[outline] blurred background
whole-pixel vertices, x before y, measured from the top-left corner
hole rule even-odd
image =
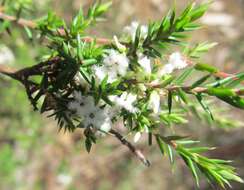
[[[109,137],[99,140],[99,145],[94,146],[90,154],[85,151],[82,133],[78,129],[74,134],[59,132],[55,122],[48,119],[44,116],[40,117],[39,113],[33,111],[28,101],[23,88],[20,84],[5,77],[0,76],[0,190],[14,189],[21,190],[36,190],[40,189],[51,190],[108,190],[112,189],[121,190],[132,190],[136,189],[147,190],[192,190],[196,189],[192,176],[181,160],[177,158],[177,162],[172,168],[167,158],[162,156],[156,146],[144,148],[143,143],[138,145],[152,162],[152,166],[148,168],[144,167],[130,152],[115,139]],[[219,42],[218,46],[205,57],[205,61],[214,65],[224,71],[232,73],[244,70],[244,11],[244,0],[215,0],[207,14],[201,20],[205,27],[193,34],[192,42],[210,41]],[[208,156],[234,160],[233,165],[237,167],[240,175],[244,179],[244,135],[243,123],[238,123],[239,128],[234,128],[226,119],[227,125],[223,128],[210,126],[205,122],[194,120],[183,126],[175,126],[185,134],[193,134],[192,136],[202,141],[206,145],[220,147],[216,150],[210,152]],[[114,4],[107,16],[107,22],[100,24],[94,30],[88,31],[93,35],[110,38],[115,34],[120,34],[124,26],[135,20],[146,24],[149,20],[161,19],[174,2],[170,0],[114,0]],[[26,66],[35,64],[35,60],[48,50],[39,45],[28,41],[19,30],[11,30],[11,36],[4,34],[0,35],[0,64],[8,64],[13,67],[22,68]],[[50,9],[69,21],[77,12],[81,6],[86,9],[93,2],[89,0],[34,0],[30,11],[25,18],[37,18],[47,13]],[[244,122],[244,113],[236,109],[232,109],[227,113],[230,117]],[[184,0],[175,0],[177,9],[181,10],[190,1]],[[244,190],[244,185],[233,184],[233,190]],[[202,190],[211,188],[202,180]]]

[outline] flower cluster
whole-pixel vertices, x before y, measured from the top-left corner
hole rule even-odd
[[[138,27],[140,27],[140,32],[142,40],[143,39],[145,39],[148,33],[148,27],[147,25],[143,25],[139,26],[141,25],[137,22],[135,21],[133,21],[130,26],[126,26],[123,31],[125,32],[125,34],[129,35],[132,40],[135,40],[136,34],[136,30],[137,32]]]
[[[123,108],[128,111],[132,113],[135,113],[139,110],[134,106],[135,100],[136,102],[137,96],[134,94],[125,92],[120,96],[110,96],[110,100],[115,103],[115,109],[117,109],[117,110],[121,108]]]
[[[73,100],[69,102],[68,107],[68,109],[71,113],[73,117],[75,116],[82,120],[83,127],[87,128],[88,127],[92,127],[95,129],[101,130],[103,132],[108,132],[111,128],[111,114],[107,108],[97,105],[95,105],[93,97],[88,95],[82,95],[80,91],[75,91],[73,96]]]
[[[73,100],[68,104],[68,109],[71,111],[72,115],[78,117],[81,121],[83,127],[91,127],[106,132],[110,130],[112,126],[112,119],[115,114],[119,115],[123,109],[129,113],[136,114],[140,112],[140,108],[137,107],[137,103],[140,96],[134,93],[133,94],[129,88],[118,95],[109,95],[108,98],[113,104],[113,106],[108,106],[104,101],[104,106],[100,104],[96,105],[94,103],[94,98],[90,95],[82,95],[82,93],[78,91],[74,92]],[[101,64],[97,64],[91,67],[95,78],[99,85],[107,76],[106,82],[110,84],[124,77],[130,72],[134,72],[129,65],[136,63],[127,57],[128,50],[126,46],[120,43],[116,35],[114,37],[114,41],[117,48],[106,49],[102,59]],[[160,77],[166,74],[171,74],[176,69],[181,69],[186,68],[187,64],[183,57],[178,51],[170,55],[168,62],[157,72],[157,79],[152,82],[159,81]],[[153,58],[143,54],[139,49],[136,53],[136,61],[138,66],[141,67],[145,74],[149,75],[153,74],[152,69],[153,71]],[[154,90],[149,94],[148,109],[152,110],[152,114],[159,116],[161,108],[160,92]],[[132,22],[131,26],[127,26],[124,30],[126,34],[133,38],[135,37],[136,30],[140,24],[136,22]],[[75,79],[79,81],[80,85],[88,88],[88,84],[79,72],[75,75]],[[140,27],[142,40],[145,36],[146,38],[148,27],[144,25]],[[135,143],[139,140],[142,132],[148,131],[148,127],[145,125],[141,131],[135,135]]]
[[[150,74],[151,74],[152,70],[152,67],[150,58],[146,56],[141,53],[138,53],[138,62],[140,66],[144,69],[145,73]]]
[[[102,66],[94,66],[95,75],[100,82],[107,76],[108,76],[108,82],[114,82],[118,77],[123,76],[126,74],[128,67],[129,63],[129,59],[127,58],[125,54],[122,54],[115,50],[112,49],[108,51],[108,55],[104,57],[103,61]]]
[[[182,53],[176,52],[172,53],[169,57],[169,60],[167,64],[159,71],[159,76],[162,76],[166,74],[171,74],[174,70],[178,69],[182,69],[186,67],[187,67],[187,62],[186,62],[181,54]]]
[[[224,188],[231,181],[244,182],[228,164],[230,162],[217,159],[210,159],[199,154],[212,149],[207,147],[188,147],[197,142],[188,139],[184,136],[180,136],[173,131],[164,130],[167,125],[169,130],[172,125],[187,123],[186,117],[189,111],[199,118],[203,118],[211,125],[237,125],[219,119],[213,120],[213,116],[205,97],[214,97],[237,108],[244,109],[243,88],[236,87],[242,83],[244,72],[233,75],[221,72],[218,68],[207,64],[202,64],[195,60],[210,49],[215,44],[201,43],[192,46],[185,43],[186,32],[195,30],[200,27],[194,22],[202,16],[207,10],[209,3],[204,3],[197,6],[195,3],[190,3],[182,13],[178,16],[173,8],[161,21],[150,22],[148,26],[134,22],[124,28],[124,33],[119,40],[115,35],[113,41],[106,39],[94,39],[86,35],[85,31],[90,26],[101,20],[101,16],[110,6],[112,2],[102,3],[98,1],[89,10],[87,15],[81,10],[71,23],[67,24],[60,18],[51,13],[37,24],[33,23],[34,28],[39,31],[42,37],[46,37],[50,51],[49,58],[39,64],[14,73],[9,73],[4,70],[0,73],[5,74],[24,84],[30,101],[34,108],[38,110],[40,98],[44,99],[40,108],[40,112],[54,111],[51,115],[57,120],[60,129],[72,131],[78,128],[84,128],[85,146],[89,153],[92,145],[96,143],[97,134],[108,133],[119,139],[121,143],[129,148],[145,165],[149,167],[149,161],[118,131],[112,127],[115,121],[121,122],[129,134],[134,134],[134,142],[138,142],[143,133],[147,133],[148,141],[150,145],[157,143],[161,152],[169,156],[172,164],[174,160],[173,152],[182,157],[196,179],[197,184],[199,184],[199,172],[205,175],[212,184],[217,183]],[[13,61],[13,55],[5,48],[0,47],[0,64]],[[186,81],[194,71],[203,72],[204,76],[191,84],[191,80]],[[166,56],[166,51],[170,50],[170,44],[178,45],[179,52],[175,52]],[[191,67],[180,74],[176,71],[188,67],[188,61]],[[30,38],[32,36],[31,31],[26,30]],[[25,25],[22,19],[18,24]],[[41,80],[36,80],[38,76],[42,76]],[[165,56],[167,60],[161,58]]]

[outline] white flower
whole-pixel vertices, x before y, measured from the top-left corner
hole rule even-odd
[[[97,78],[100,83],[107,75],[108,77],[108,82],[110,83],[116,80],[117,78],[117,72],[116,74],[115,70],[110,69],[103,65],[104,66],[94,66],[94,71]]]
[[[151,68],[151,61],[148,57],[141,54],[139,54],[139,58],[138,62],[140,66],[144,69],[147,74],[151,74],[152,69]]]
[[[108,53],[108,54],[103,60],[103,65],[101,66],[94,66],[94,68],[95,74],[98,79],[101,82],[107,75],[108,77],[108,82],[114,82],[120,76],[124,76],[127,72],[127,71],[129,64],[129,60],[126,56],[125,54],[122,54],[114,50],[110,50]]]
[[[179,52],[176,52],[172,53],[169,57],[169,63],[167,64],[171,64],[175,69],[182,69],[186,67],[187,65],[186,61],[184,59],[180,53]]]
[[[100,130],[105,132],[109,132],[111,129],[112,124],[110,119],[111,118],[107,117],[104,122],[100,127]]]
[[[159,70],[158,74],[160,77],[166,75],[167,74],[171,74],[174,70],[174,69],[173,65],[169,64],[166,64],[163,68]]]
[[[124,32],[129,35],[130,35],[132,40],[136,39],[135,38],[137,29],[139,25],[139,23],[135,21],[133,21],[130,26],[126,26],[124,29]],[[142,25],[140,29],[141,31],[140,30],[141,34],[141,38],[144,39],[147,37],[148,31],[148,26],[144,25]]]
[[[131,93],[124,92],[121,96],[111,96],[109,97],[111,101],[115,103],[115,105],[119,107],[120,109],[121,107],[132,113],[134,113],[138,111],[138,109],[133,105],[137,98],[137,96]]]
[[[158,73],[159,77],[164,76],[166,74],[170,74],[176,69],[182,69],[188,66],[187,62],[185,61],[183,56],[178,52],[173,52],[175,53],[172,53],[169,57],[168,63],[161,69],[160,69]]]
[[[72,111],[77,112],[77,110],[78,110],[80,106],[79,103],[75,101],[71,101],[70,103],[69,101],[68,108],[68,109]]]
[[[134,143],[136,143],[140,140],[141,136],[141,132],[137,132],[134,136],[134,140],[133,138]]]
[[[148,103],[150,109],[152,109],[155,114],[159,113],[160,109],[160,96],[157,91],[153,91],[150,96],[149,103],[149,105]]]
[[[1,44],[0,49],[0,65],[3,64],[10,64],[14,62],[15,58],[13,52],[6,46],[2,46]]]
[[[84,127],[92,127],[96,129],[98,129],[104,132],[108,132],[111,128],[112,124],[110,117],[108,107],[102,108],[98,105],[96,105],[92,96],[84,96],[80,93],[82,92],[75,91],[73,95],[74,99],[74,100],[68,103],[68,110],[72,111],[73,116],[79,117],[81,120]]]

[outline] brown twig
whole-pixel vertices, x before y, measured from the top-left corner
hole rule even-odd
[[[22,27],[28,27],[32,29],[35,29],[39,26],[34,21],[28,20],[21,18],[16,18],[16,17],[5,14],[0,10],[0,19],[5,20],[16,23],[18,25]],[[81,38],[82,41],[90,43],[91,42],[95,40],[97,41],[95,42],[101,45],[105,45],[113,43],[112,42],[112,40],[105,38],[94,38],[87,36]],[[64,30],[63,29],[59,29],[58,32],[59,34],[64,35],[66,34]]]
[[[118,132],[112,129],[111,131],[110,129],[110,133],[116,137],[123,145],[127,146],[132,153],[146,166],[149,167],[150,165],[150,164],[149,160],[147,160],[141,151],[142,150],[139,150],[128,141]]]
[[[33,29],[36,28],[37,24],[35,22],[28,20],[20,18],[19,19],[13,16],[8,15],[3,13],[4,12],[0,12],[0,19],[5,20],[12,22],[14,22],[18,25],[22,26],[23,27],[28,27]]]

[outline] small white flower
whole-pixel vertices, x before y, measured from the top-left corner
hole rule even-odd
[[[117,73],[114,71],[113,71],[105,66],[94,66],[94,71],[97,78],[100,83],[108,74],[108,82],[110,82],[110,83],[116,80],[117,77]]]
[[[141,35],[144,40],[147,36],[148,32],[148,26],[146,25],[142,25],[141,28]]]
[[[140,140],[141,136],[141,132],[137,132],[134,136],[134,140],[133,138],[134,143],[136,143]]]
[[[186,61],[184,59],[180,53],[179,52],[176,52],[172,53],[169,57],[169,63],[167,64],[171,64],[175,69],[182,69],[186,67],[187,65]]]
[[[151,74],[152,69],[151,66],[151,61],[148,57],[141,54],[140,56],[139,54],[139,58],[138,62],[140,66],[144,69],[147,74]]]
[[[0,65],[3,64],[10,64],[14,62],[15,58],[13,52],[6,46],[0,45]]]
[[[103,65],[101,66],[94,66],[94,71],[97,78],[100,82],[107,76],[108,76],[108,82],[114,82],[120,76],[124,76],[127,72],[127,71],[129,64],[129,60],[126,56],[125,54],[122,54],[114,50],[110,50],[108,53],[108,54],[103,60]]]
[[[167,64],[161,69],[160,69],[158,73],[159,77],[161,77],[167,74],[171,74],[174,70],[174,69],[173,65],[169,64]]]
[[[78,102],[74,101],[70,101],[72,102],[69,102],[68,107],[69,110],[77,112],[77,110],[78,110],[80,106]]]
[[[134,104],[137,98],[137,96],[131,93],[124,92],[121,96],[111,96],[109,97],[111,101],[115,103],[115,105],[119,107],[119,108],[123,108],[132,113],[135,113],[139,110],[132,104]]]
[[[84,127],[92,127],[96,129],[100,130],[104,132],[108,132],[111,128],[112,126],[111,117],[109,113],[108,107],[102,108],[98,105],[95,105],[94,100],[92,96],[86,96],[82,95],[80,91],[75,91],[73,95],[74,99],[74,100],[68,103],[68,110],[69,110],[76,113],[72,113],[74,117],[75,116],[80,118]]]
[[[150,109],[152,109],[155,114],[159,113],[160,109],[160,96],[157,91],[153,91],[150,96],[149,103],[149,105],[148,103]]]
[[[149,128],[146,126],[144,126],[144,131],[147,133],[149,133]]]
[[[104,122],[100,127],[100,130],[104,132],[109,132],[111,129],[112,124],[111,121],[109,117],[107,117]]]
[[[137,29],[139,25],[139,23],[135,21],[133,21],[130,26],[126,26],[124,29],[124,32],[129,35],[130,35],[132,40],[136,39],[135,38]],[[148,26],[144,25],[142,25],[140,29],[141,31],[141,38],[144,39],[147,37],[148,31]]]
[[[83,96],[81,92],[79,91],[74,91],[73,94],[75,100],[79,102],[83,101]]]
[[[160,69],[158,73],[159,77],[163,76],[167,74],[171,74],[175,69],[182,69],[188,66],[187,62],[184,59],[182,55],[178,52],[173,52],[175,53],[172,53],[169,57],[168,63],[161,69]]]

